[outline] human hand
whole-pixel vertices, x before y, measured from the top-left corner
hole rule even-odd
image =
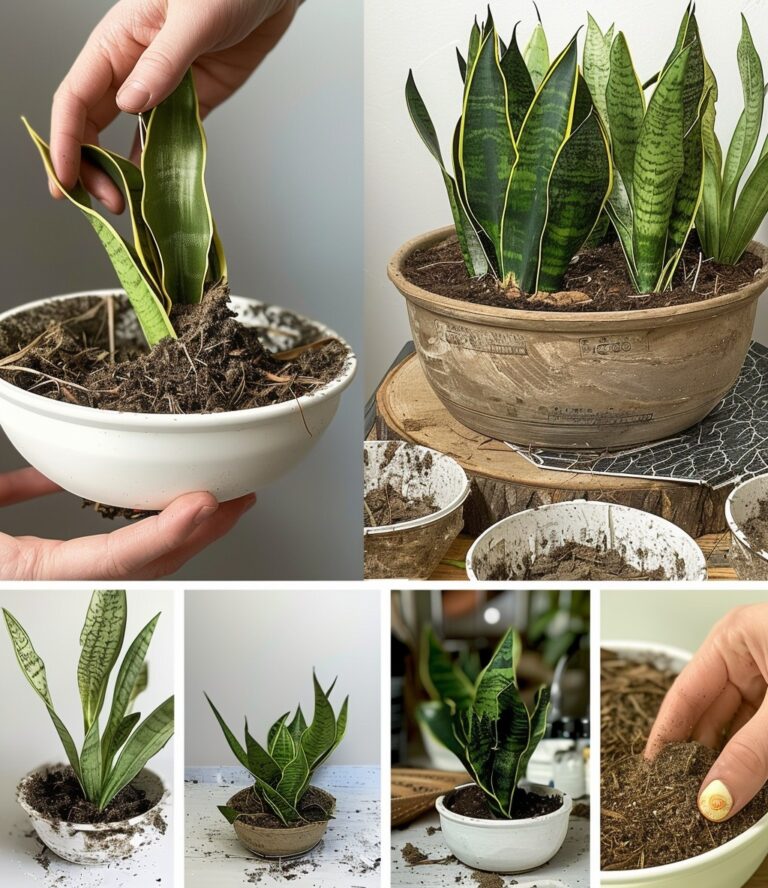
[[[698,799],[699,810],[710,820],[721,821],[732,817],[752,799],[768,779],[768,603],[734,609],[714,627],[700,649],[679,676],[665,698],[649,738],[645,752],[646,757],[653,758],[666,743],[693,740],[719,750],[725,739],[725,746],[703,782]]]
[[[54,95],[51,119],[51,155],[55,171],[64,187],[72,188],[80,175],[85,187],[111,211],[120,213],[124,207],[123,196],[106,174],[87,164],[81,165],[81,145],[98,143],[99,134],[117,115],[120,110],[134,114],[151,109],[172,92],[192,65],[202,116],[236,92],[279,40],[289,25],[301,0],[119,0],[98,24]],[[54,184],[49,184],[53,197],[64,197]]]
[[[174,572],[195,555],[228,532],[255,502],[254,494],[220,504],[208,493],[193,493],[179,497],[160,513],[111,532],[67,541],[42,539],[35,537],[15,537],[0,533],[0,580],[83,580],[120,579],[125,580],[156,579]],[[58,491],[58,487],[34,469],[27,468],[0,475],[0,506],[13,504]]]

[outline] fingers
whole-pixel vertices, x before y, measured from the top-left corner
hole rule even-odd
[[[58,486],[33,468],[29,467],[0,475],[0,505],[7,506],[55,492],[61,490]]]
[[[691,738],[713,749],[720,749],[724,738],[743,702],[742,692],[732,682],[728,681],[721,694],[704,713],[700,718],[692,733]]]

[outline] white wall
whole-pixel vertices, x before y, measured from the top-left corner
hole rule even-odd
[[[347,733],[332,758],[331,764],[371,764],[380,762],[380,655],[381,633],[378,589],[310,590],[284,590],[276,591],[187,591],[185,612],[186,702],[186,766],[237,764],[202,693],[207,692],[228,724],[242,742],[244,716],[248,716],[250,732],[263,743],[269,726],[284,712],[300,703],[308,721],[313,709],[312,667],[325,688],[338,675],[338,681],[331,698],[336,712],[346,695],[350,696]]]
[[[439,168],[416,134],[406,110],[403,93],[408,68],[413,67],[418,85],[445,146],[459,115],[460,83],[454,47],[464,50],[474,14],[485,15],[485,0],[382,0],[366,4],[365,31],[365,159],[366,393],[371,393],[410,334],[403,301],[386,276],[386,264],[393,251],[408,238],[452,221]],[[605,30],[613,20],[626,32],[642,79],[657,71],[672,48],[685,3],[666,0],[640,0],[618,3],[613,0],[538,0],[551,47],[557,52],[581,25],[585,25],[587,8]],[[719,82],[718,127],[721,138],[731,133],[741,109],[741,89],[736,60],[736,49],[740,34],[740,10],[746,14],[768,77],[768,3],[764,0],[698,0],[697,13],[705,49]],[[490,3],[502,35],[508,35],[519,18],[522,22],[518,35],[522,45],[536,20],[532,4],[523,0]],[[768,343],[768,302],[764,301],[758,318],[757,338]],[[768,238],[768,227],[763,226],[760,235]]]

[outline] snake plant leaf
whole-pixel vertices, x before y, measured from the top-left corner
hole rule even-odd
[[[228,268],[223,246],[214,220],[212,218],[212,242],[209,252],[208,263],[208,267],[206,275],[206,283],[213,283],[226,282],[228,278]]]
[[[227,742],[235,756],[244,768],[250,771],[250,764],[248,755],[242,746],[228,726],[211,700],[206,693],[205,696],[221,728]]]
[[[419,670],[422,683],[432,699],[438,701],[452,700],[459,709],[467,709],[474,698],[474,687],[467,677],[458,667],[454,660],[445,650],[430,626],[425,626],[420,647]]]
[[[622,178],[625,187],[631,195],[636,149],[642,127],[646,109],[644,93],[633,63],[624,33],[620,31],[613,43],[610,54],[610,70],[606,86],[605,101],[610,131],[614,162]]]
[[[456,203],[455,218],[460,218],[462,234],[459,239],[466,265],[471,277],[482,277],[491,270],[498,273],[493,244],[485,233],[472,217],[469,209],[465,202],[465,185],[459,159],[459,146],[461,118],[455,127],[452,145],[452,154],[455,177],[452,181]]]
[[[530,716],[517,687],[511,683],[501,690],[499,697],[499,716],[494,725],[497,741],[492,761],[491,780],[491,789],[505,815],[509,817],[515,788],[520,776],[520,761],[528,746],[530,738]]]
[[[503,216],[501,243],[501,272],[505,282],[513,282],[525,293],[537,292],[538,286],[539,251],[548,211],[548,187],[550,175],[557,157],[570,132],[572,106],[577,83],[577,45],[575,36],[552,65],[541,84],[524,122],[517,143],[518,159],[509,182]]]
[[[613,26],[608,32],[604,34],[594,18],[588,12],[588,23],[583,54],[583,75],[586,81],[595,106],[605,127],[609,125],[606,96],[607,87],[611,66],[611,48],[613,40]]]
[[[204,180],[207,150],[191,68],[174,92],[151,111],[141,158],[141,168],[144,180],[142,214],[155,240],[162,266],[161,282],[163,291],[172,303],[197,303],[202,299],[213,232],[213,222]]]
[[[548,42],[540,17],[524,50],[523,55],[535,88],[539,89],[550,66],[550,58]]]
[[[721,146],[715,130],[716,112],[716,104],[718,97],[718,85],[713,71],[704,59],[704,85],[707,95],[702,114],[702,136],[704,159],[702,198],[697,215],[696,226],[703,251],[707,257],[720,257],[720,212],[723,159]]]
[[[149,680],[149,673],[148,664],[144,662],[130,694],[129,705],[135,701],[141,693],[142,693],[147,689]]]
[[[467,67],[467,63],[461,52],[458,47],[456,49],[457,61],[462,82],[466,80]]]
[[[217,806],[218,809],[225,818],[230,824],[234,824],[242,815],[233,808],[226,806]]]
[[[133,249],[104,217],[92,209],[89,196],[79,183],[72,189],[66,189],[59,180],[53,167],[48,146],[29,124],[26,119],[22,118],[23,123],[37,148],[49,177],[69,200],[82,211],[102,242],[118,277],[136,314],[145,337],[150,347],[167,338],[177,338],[161,299],[145,276],[140,260]]]
[[[71,734],[55,711],[49,690],[44,662],[37,653],[26,631],[10,612],[3,608],[4,617],[18,663],[26,679],[45,705],[64,748],[69,762],[78,779],[82,783],[78,751]]]
[[[753,238],[764,219],[768,210],[768,154],[765,154],[759,161],[744,185],[729,229],[721,250],[720,261],[729,264],[736,264]]]
[[[301,744],[304,749],[310,770],[314,770],[327,751],[334,743],[336,732],[336,720],[334,712],[326,694],[320,685],[315,674],[313,672],[314,694],[314,710],[312,722],[303,734],[301,740]]]
[[[482,38],[482,34],[476,16],[470,34],[467,56],[467,71],[473,68],[479,51]],[[466,72],[463,79],[466,81]]]
[[[86,798],[90,800],[99,800],[102,786],[102,767],[101,744],[98,721],[94,721],[86,733],[80,757],[82,786]]]
[[[348,716],[348,711],[349,697],[347,696],[340,707],[339,714],[336,720],[333,743],[330,746],[315,764],[315,768],[319,767],[331,756],[342,740],[345,733]]]
[[[156,755],[168,742],[174,733],[174,698],[171,696],[154,710],[137,728],[125,744],[114,766],[102,788],[99,804],[101,810],[129,783],[138,775],[149,759]]]
[[[78,683],[83,711],[84,731],[88,732],[102,710],[110,674],[117,661],[124,640],[127,616],[127,601],[125,590],[95,590],[92,596],[80,638],[81,653],[77,670]]]
[[[535,89],[529,72],[517,42],[517,24],[514,29],[510,43],[505,53],[501,56],[500,67],[506,84],[509,120],[511,125],[513,138],[518,136],[528,109],[535,96]]]
[[[519,761],[517,776],[518,780],[524,778],[531,758],[536,748],[543,738],[546,732],[551,699],[550,689],[546,687],[540,687],[536,693],[534,700],[534,709],[530,716],[530,735],[527,746]]]
[[[263,780],[271,785],[275,784],[280,780],[281,770],[279,765],[265,749],[250,734],[247,718],[245,724],[245,733],[248,764],[248,769],[251,774],[257,775]]]
[[[285,767],[295,756],[295,744],[286,724],[284,720],[276,734],[272,743],[269,748],[270,754],[281,769]]]
[[[420,703],[416,711],[416,719],[423,728],[433,736],[436,741],[459,757],[464,753],[453,731],[451,709],[449,705],[438,701],[431,700]]]
[[[511,684],[515,683],[516,669],[522,650],[520,638],[515,630],[508,629],[495,651],[489,663],[482,672],[476,684],[474,705],[472,710],[480,717],[495,720],[499,719],[499,698],[501,693]]]
[[[288,729],[295,743],[298,744],[303,733],[307,729],[307,724],[300,705],[299,705],[294,716],[294,717],[288,725]]]
[[[256,786],[262,795],[264,800],[273,812],[285,824],[304,820],[298,810],[270,785],[261,780],[258,776],[254,775],[255,782]]]
[[[309,764],[303,747],[300,743],[296,748],[295,756],[283,769],[279,782],[276,787],[276,791],[295,808],[301,795],[308,785],[310,774]]]
[[[141,719],[141,713],[135,712],[124,717],[115,733],[110,746],[110,758],[108,764],[110,768],[114,756],[125,743]],[[103,769],[107,764],[107,762],[103,762]],[[104,747],[102,741],[102,754]]]
[[[290,712],[286,712],[277,719],[269,729],[267,737],[267,748],[271,751],[274,745],[277,735],[282,728],[286,720],[290,714]]]

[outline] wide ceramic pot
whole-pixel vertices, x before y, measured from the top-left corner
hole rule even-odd
[[[228,412],[189,415],[130,413],[98,409],[54,400],[23,390],[0,378],[0,424],[13,445],[30,464],[67,491],[96,503],[138,510],[160,510],[182,494],[206,490],[222,502],[256,491],[285,474],[305,457],[329,425],[356,370],[356,359],[348,345],[327,327],[275,306],[266,306],[256,300],[232,296],[231,305],[244,325],[262,328],[264,342],[276,350],[300,344],[299,337],[335,337],[347,348],[347,360],[340,376],[317,391],[279,404]],[[0,315],[0,324],[9,317],[55,301],[112,295],[122,296],[122,291],[102,290],[69,294],[26,304]]]
[[[744,531],[745,524],[758,513],[762,501],[768,500],[768,473],[753,478],[738,485],[730,494],[726,502],[725,509],[726,520],[731,534],[731,545],[729,553],[729,561],[735,570],[739,579],[756,581],[768,579],[768,551],[761,549],[747,537]]]
[[[474,869],[497,873],[521,873],[542,865],[552,859],[561,848],[567,834],[572,802],[570,797],[556,789],[521,780],[521,787],[540,795],[561,797],[563,805],[555,811],[538,817],[515,820],[487,820],[462,816],[446,808],[444,795],[437,799],[436,806],[440,819],[442,835],[449,849],[464,864]],[[473,785],[469,783],[456,788],[461,789]]]
[[[94,824],[79,824],[53,819],[36,810],[27,799],[27,788],[33,777],[45,774],[52,770],[60,770],[63,765],[44,765],[29,774],[22,780],[17,789],[17,801],[29,817],[40,841],[58,856],[72,863],[84,865],[109,865],[131,857],[141,850],[158,841],[165,832],[163,810],[168,793],[161,777],[145,768],[130,784],[145,791],[154,805],[143,814],[128,820]]]
[[[725,293],[702,302],[670,307],[610,312],[570,312],[528,311],[480,305],[441,296],[412,284],[404,275],[405,262],[411,254],[453,235],[451,226],[413,238],[397,251],[388,265],[389,277],[406,300],[413,340],[429,384],[450,413],[467,427],[492,438],[527,446],[569,449],[619,449],[672,436],[703,419],[736,382],[750,344],[758,299],[768,284],[768,249],[755,241],[749,247],[765,264],[754,280],[734,293]]]

